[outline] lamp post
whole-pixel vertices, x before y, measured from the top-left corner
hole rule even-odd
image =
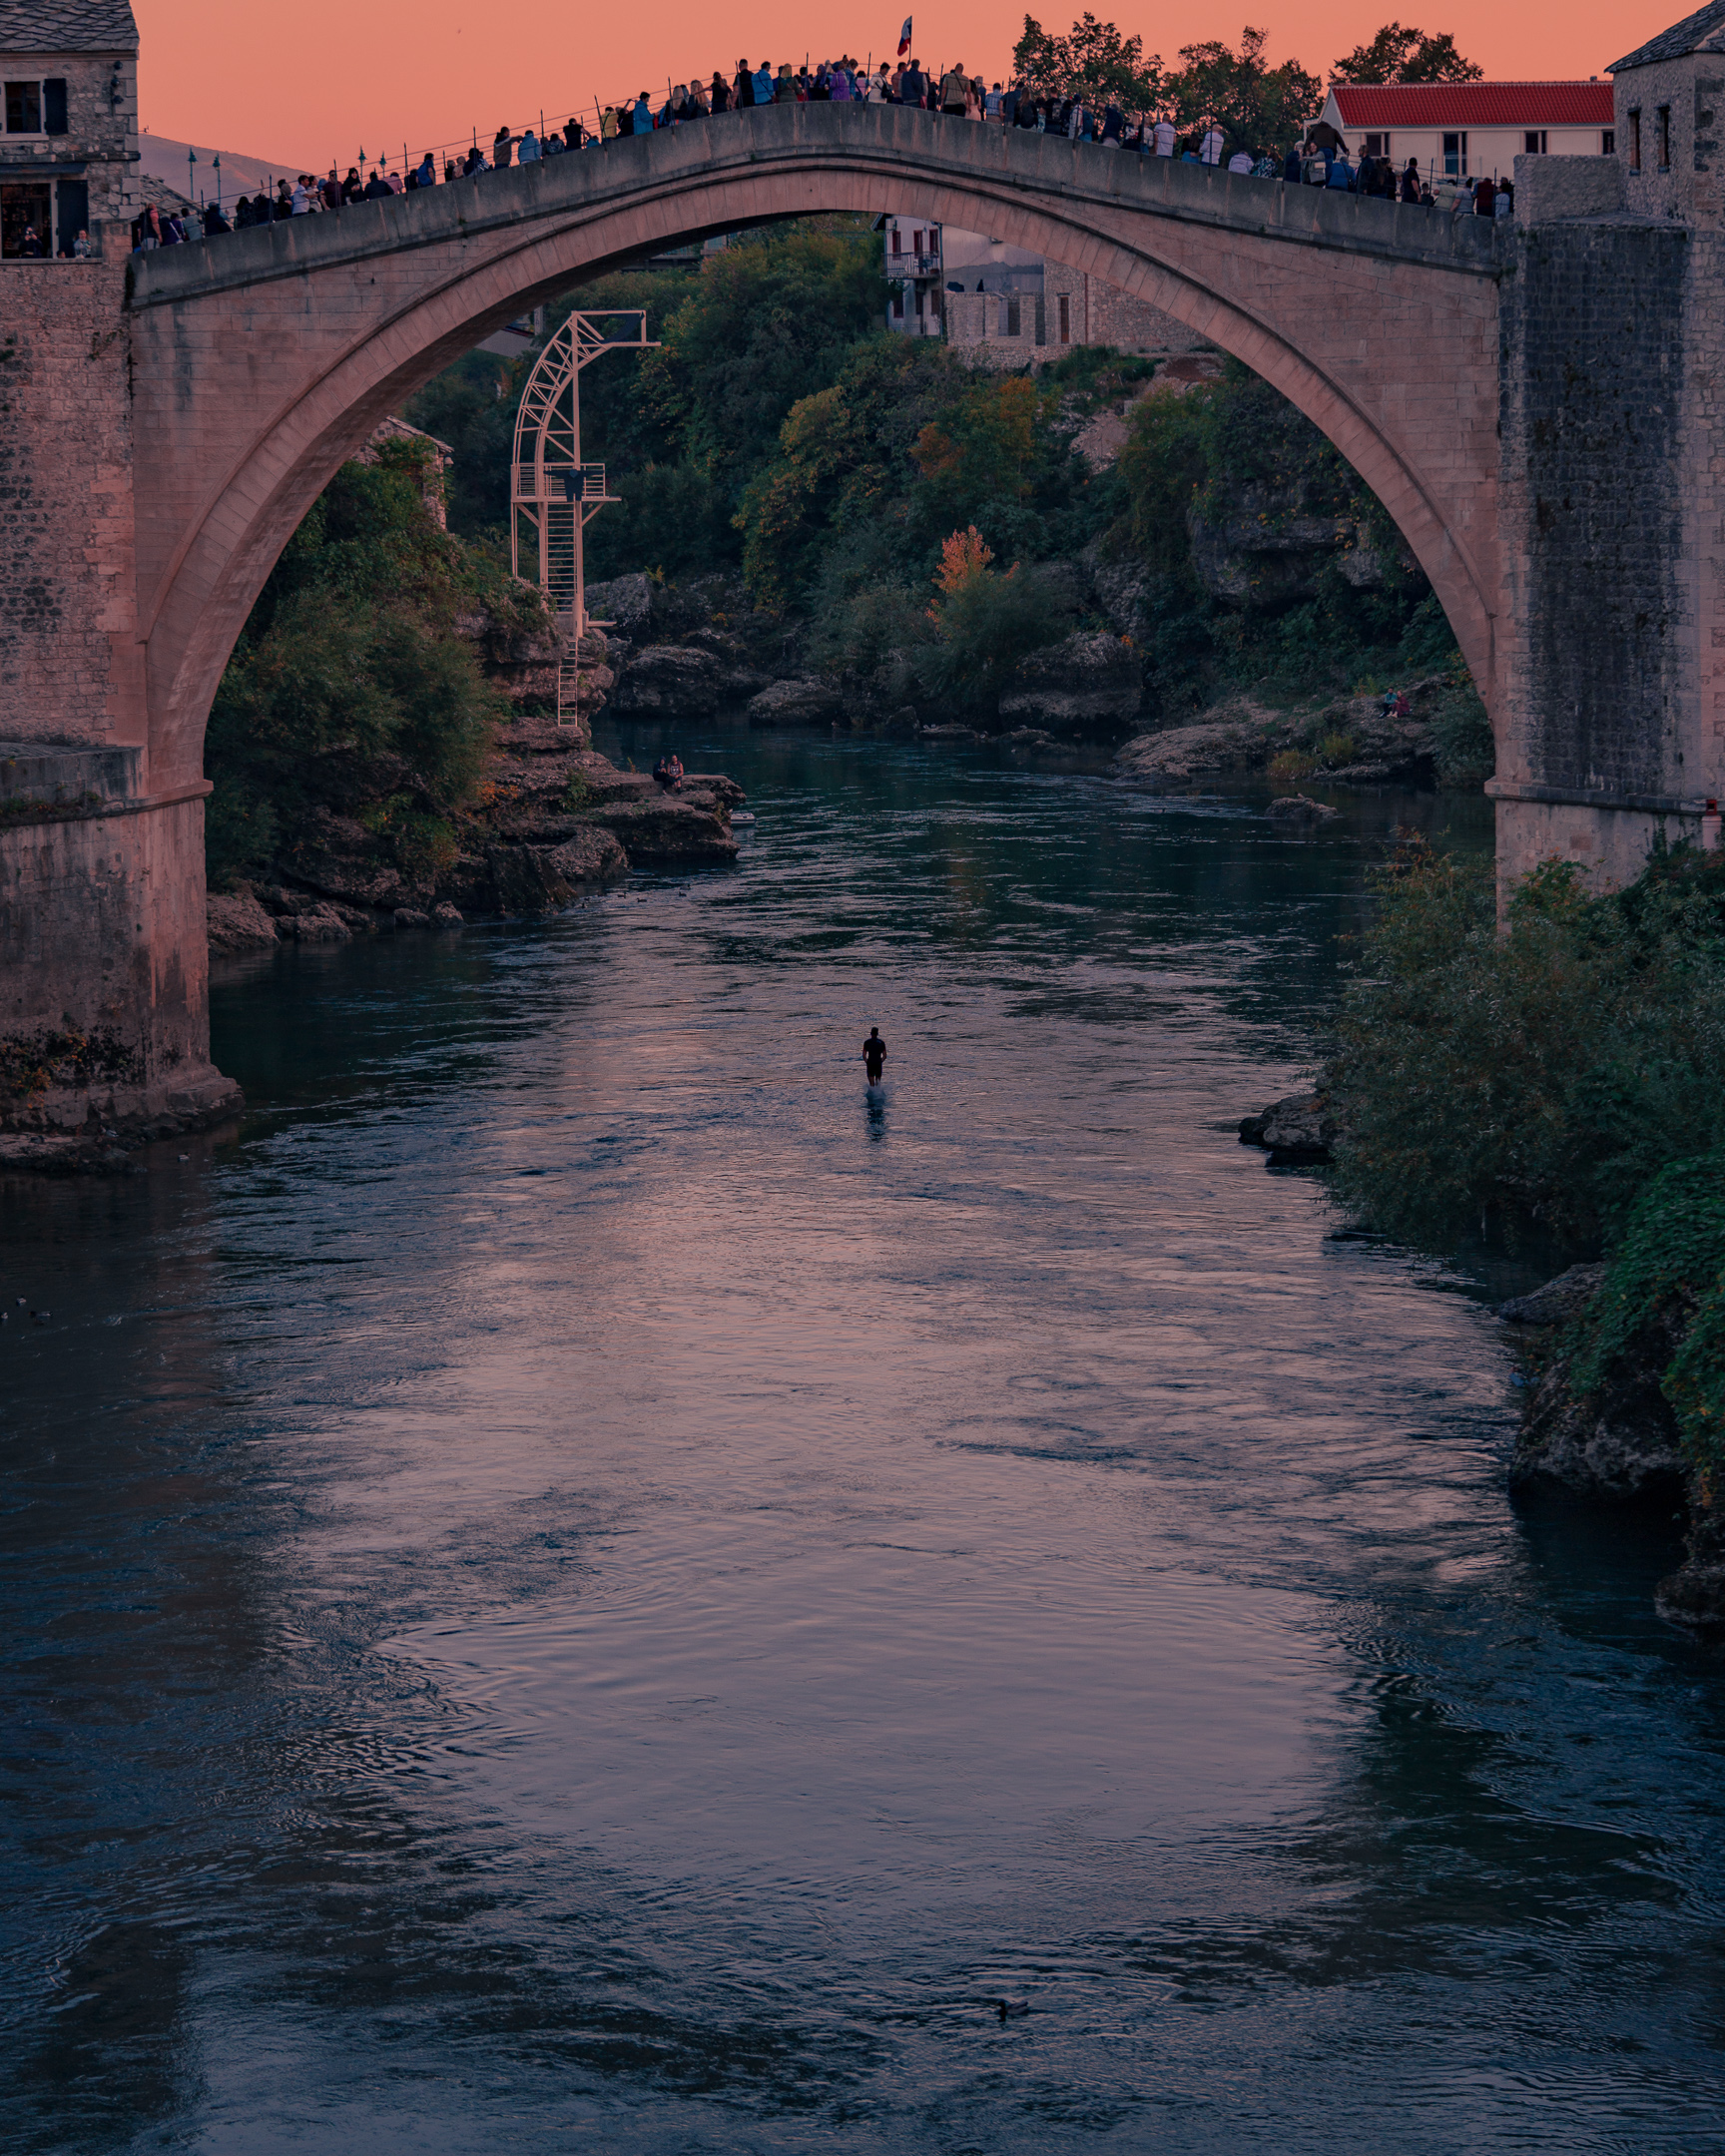
[[[222,207],[222,185],[220,152],[214,154],[213,161],[213,173],[216,190],[216,206],[219,213]]]
[[[188,201],[196,202],[195,177],[195,167],[198,161],[195,150],[188,148]]]

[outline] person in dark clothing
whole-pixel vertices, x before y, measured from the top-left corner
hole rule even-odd
[[[879,1035],[877,1027],[871,1027],[869,1034],[862,1045],[862,1054],[865,1065],[865,1073],[868,1084],[877,1084],[881,1081],[886,1050],[886,1045]]]
[[[1401,201],[1406,204],[1418,205],[1421,200],[1421,180],[1417,162],[1411,158],[1402,176],[1401,185]]]
[[[363,200],[383,200],[392,199],[393,192],[375,170],[371,174],[362,192]]]
[[[213,203],[207,206],[203,214],[204,233],[207,238],[231,233],[233,228],[228,219],[218,204]]]

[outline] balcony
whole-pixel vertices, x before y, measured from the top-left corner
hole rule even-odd
[[[551,502],[593,502],[607,500],[606,467],[602,464],[547,464],[540,470],[530,463],[513,466],[513,500],[518,503]]]

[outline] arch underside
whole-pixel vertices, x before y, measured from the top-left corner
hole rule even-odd
[[[1087,217],[1003,185],[801,154],[701,182],[669,181],[630,199],[503,229],[474,263],[472,246],[420,249],[411,259],[423,272],[352,335],[317,344],[316,302],[327,278],[350,315],[364,263],[337,263],[294,277],[153,307],[134,318],[134,340],[185,336],[185,317],[201,307],[252,307],[265,330],[286,314],[312,332],[280,338],[281,390],[246,405],[257,421],[227,444],[225,467],[177,483],[185,508],[177,538],[139,599],[149,657],[152,787],[201,773],[203,726],[224,666],[276,558],[334,470],[406,396],[514,314],[611,267],[678,242],[820,212],[898,213],[981,232],[1103,279],[1176,317],[1266,378],[1318,426],[1375,492],[1435,587],[1488,706],[1494,703],[1495,288],[1485,280],[1189,225],[1122,207]],[[140,465],[148,463],[148,430],[139,425]]]

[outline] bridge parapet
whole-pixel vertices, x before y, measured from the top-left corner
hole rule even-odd
[[[480,240],[562,215],[580,219],[622,202],[649,212],[656,199],[686,198],[693,182],[753,174],[786,161],[812,179],[834,160],[853,178],[872,167],[895,208],[925,180],[963,186],[975,212],[1032,199],[1040,215],[1059,205],[1075,215],[1080,230],[1099,207],[1281,243],[1486,276],[1498,274],[1513,242],[1497,222],[1243,176],[1171,159],[1141,158],[1028,131],[954,123],[913,109],[872,105],[787,105],[735,113],[394,198],[353,204],[332,215],[302,217],[135,258],[130,304],[141,309],[417,248]],[[646,245],[728,229],[724,221],[693,229],[655,220]],[[739,202],[736,229],[795,213],[754,209]],[[817,188],[808,207],[831,207]]]

